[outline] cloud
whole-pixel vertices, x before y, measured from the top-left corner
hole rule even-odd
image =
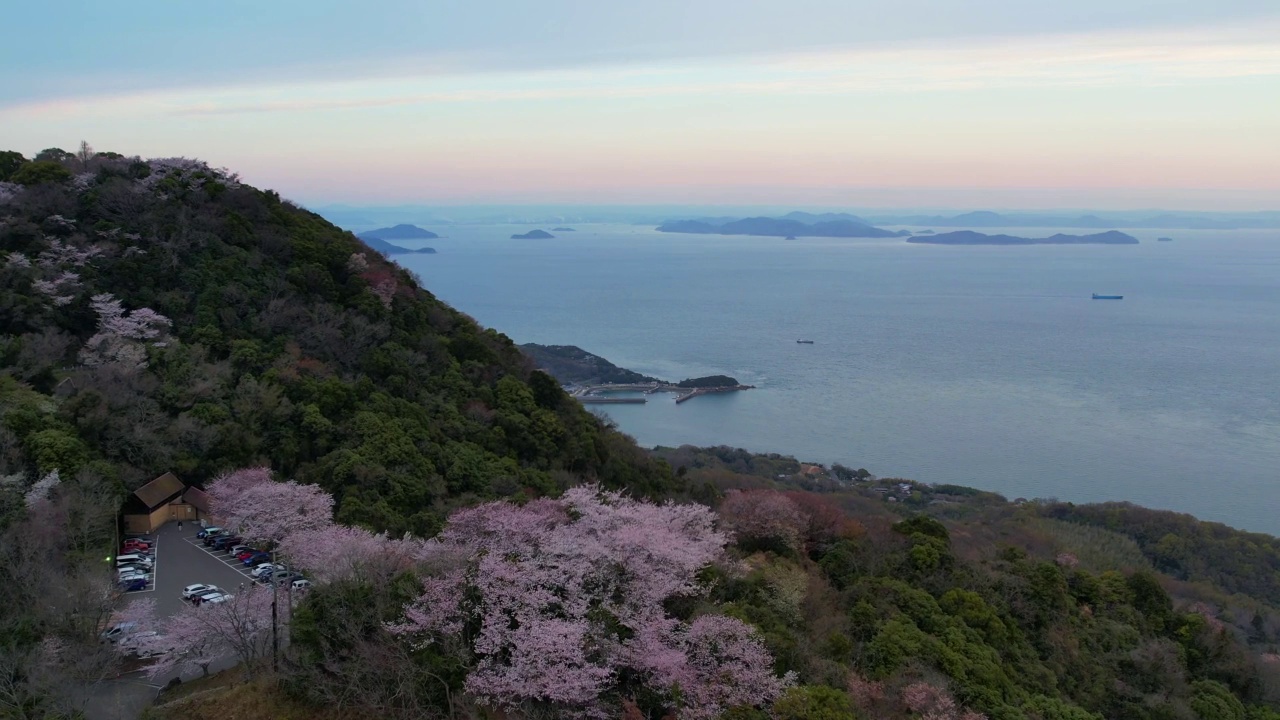
[[[33,102],[1,110],[0,114],[33,117],[82,113],[197,115],[225,115],[369,110],[448,103],[494,103],[722,96],[763,96],[950,91],[999,88],[1090,87],[1136,85],[1145,87],[1215,80],[1280,77],[1280,25],[1266,25],[1195,32],[1099,33],[1028,39],[995,39],[854,50],[825,50],[685,62],[522,72],[445,74],[437,68],[417,76],[329,82],[313,81],[129,94],[112,97]]]

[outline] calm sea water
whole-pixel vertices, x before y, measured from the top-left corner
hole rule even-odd
[[[444,229],[450,237],[430,241],[439,255],[398,257],[445,301],[520,342],[578,345],[629,369],[669,379],[725,372],[760,389],[674,404],[670,396],[653,396],[646,405],[608,406],[605,411],[643,445],[722,444],[868,468],[874,474],[977,486],[1013,497],[1052,497],[1075,501],[1123,500],[1187,512],[1242,528],[1280,534],[1280,231],[1141,232],[1139,246],[954,247],[909,245],[897,240],[827,240],[673,235],[633,226],[585,225],[552,241],[509,240],[528,226],[463,226]],[[1125,294],[1124,301],[1092,301],[1092,292]],[[1043,229],[1010,230],[1015,234],[1049,234]]]

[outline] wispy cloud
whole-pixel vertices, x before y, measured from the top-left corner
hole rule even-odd
[[[1269,25],[1191,33],[1092,34],[1029,39],[980,41],[852,51],[833,50],[665,65],[643,65],[533,72],[448,75],[434,71],[419,77],[337,82],[300,81],[281,85],[209,88],[30,103],[0,112],[33,116],[91,112],[187,115],[220,115],[360,110],[453,103],[478,103],[754,95],[767,96],[975,90],[997,88],[1090,87],[1136,85],[1145,87],[1238,78],[1280,77],[1280,25]]]

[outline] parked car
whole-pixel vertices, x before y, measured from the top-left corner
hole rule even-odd
[[[146,552],[151,550],[152,546],[151,544],[143,542],[129,540],[131,541],[125,541],[122,545],[122,552],[128,553],[131,552]]]
[[[242,552],[248,551],[252,551],[255,549],[250,546],[242,544],[237,544],[225,549],[228,554],[234,556],[238,555]]]
[[[132,634],[121,639],[117,644],[117,646],[121,652],[138,655],[140,650],[144,650],[154,643],[154,639],[160,635],[154,631],[145,631]]]
[[[277,585],[283,587],[296,580],[304,578],[301,574],[294,572],[286,572],[273,574],[272,581]]]
[[[299,592],[309,590],[312,586],[312,582],[309,580],[304,578],[302,579],[297,579],[292,582],[290,586],[292,591]]]
[[[227,535],[216,538],[212,544],[213,550],[224,550],[229,546],[242,542],[243,538],[232,535]]]
[[[145,577],[132,576],[127,579],[123,579],[119,581],[119,586],[122,591],[129,592],[145,590],[149,583],[149,579]]]
[[[117,569],[117,576],[118,580],[122,580],[128,577],[133,577],[140,576],[149,577],[151,573],[149,568],[137,566],[128,566]]]
[[[203,544],[207,546],[212,546],[215,541],[230,534],[229,531],[223,529],[219,529],[215,532],[209,533],[204,536],[202,540]]]
[[[265,562],[258,565],[250,572],[250,576],[256,579],[261,579],[266,575],[273,572],[286,569],[287,568],[283,565],[274,564],[269,562]]]
[[[126,636],[132,631],[137,628],[137,622],[123,622],[114,625],[101,633],[100,637],[105,640],[114,643]]]
[[[137,553],[127,553],[116,556],[116,561],[117,567],[128,564],[144,564],[149,565],[153,563],[150,557]]]
[[[248,549],[235,554],[235,559],[241,562],[251,557],[255,556],[259,554],[257,550],[252,549]]]
[[[193,584],[183,588],[182,593],[182,599],[188,600],[197,595],[204,593],[220,591],[217,586],[205,584]]]
[[[258,552],[242,559],[242,563],[247,567],[252,567],[264,564],[268,564],[271,559],[271,554],[266,552]]]
[[[223,593],[213,593],[215,594],[201,596],[198,598],[197,605],[212,604],[219,604],[230,600],[234,596]]]
[[[200,530],[195,537],[198,539],[202,539],[210,535],[216,535],[223,532],[223,528],[216,526],[211,526]]]
[[[200,605],[212,599],[225,596],[225,595],[220,589],[216,589],[195,595],[190,598],[191,602],[196,605]]]

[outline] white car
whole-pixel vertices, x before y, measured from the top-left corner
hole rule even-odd
[[[137,622],[125,622],[117,624],[102,632],[100,636],[104,639],[114,643],[133,631],[137,626]]]
[[[309,590],[312,586],[311,581],[307,579],[300,579],[292,581],[291,588],[294,592]]]
[[[221,591],[218,587],[212,585],[202,584],[195,584],[184,587],[181,594],[184,600],[189,600],[196,596],[207,593]]]
[[[219,604],[229,601],[233,596],[229,594],[221,593],[213,593],[215,594],[201,596],[199,604],[201,605],[208,604]]]
[[[251,576],[255,578],[261,578],[262,576],[277,570],[282,570],[287,569],[282,565],[278,565],[270,563],[264,563],[255,567],[250,573]]]
[[[145,631],[131,634],[121,639],[117,644],[120,651],[127,653],[136,653],[142,648],[150,645],[156,642],[152,639],[157,637],[158,633],[154,631]]]

